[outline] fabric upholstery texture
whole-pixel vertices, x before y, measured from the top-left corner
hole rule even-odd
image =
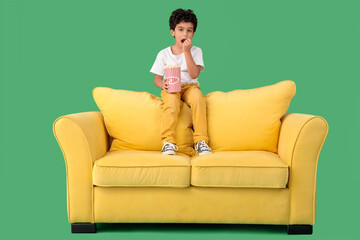
[[[230,151],[253,150],[264,150],[277,153],[277,144],[280,126],[281,124],[280,119],[287,111],[291,100],[296,92],[296,86],[293,81],[287,80],[275,84],[258,88],[245,90],[236,90],[229,92],[213,92],[206,95],[207,105],[209,146],[215,151]]]
[[[66,169],[68,218],[70,223],[85,222],[166,222],[277,224],[305,224],[314,225],[316,209],[316,178],[319,155],[329,131],[328,123],[323,117],[299,113],[285,113],[295,92],[295,84],[291,81],[284,81],[274,85],[248,90],[238,90],[227,93],[215,92],[207,95],[210,147],[214,148],[212,154],[195,156],[192,144],[191,111],[185,103],[182,107],[177,131],[181,150],[174,156],[162,156],[160,141],[161,99],[149,94],[103,88],[95,88],[93,92],[95,100],[101,111],[71,114],[59,117],[53,124],[53,131],[64,156]]]
[[[259,188],[285,188],[288,181],[288,165],[279,158],[277,154],[266,151],[227,151],[225,152],[217,152],[192,158],[191,163],[191,185],[195,186],[210,187],[236,187]],[[184,154],[178,154],[174,156],[162,155],[161,152],[153,151],[125,150],[109,152],[102,158],[95,161],[93,172],[93,183],[97,186],[117,186],[122,187],[126,186],[141,187],[145,186],[170,187],[186,187],[190,186],[190,157]]]
[[[290,224],[308,224],[312,225],[315,223],[316,203],[316,186],[318,158],[323,145],[328,134],[329,128],[327,121],[323,117],[305,114],[289,113],[282,117],[282,124],[279,139],[279,157],[288,164],[290,169],[288,186],[291,192],[290,196],[291,206],[291,213],[289,219]]]
[[[192,186],[187,188],[166,188],[146,187],[142,188],[122,187],[94,187],[94,202],[95,222],[115,222],[124,223],[128,222],[165,223],[232,223],[255,224],[287,224],[289,216],[289,188],[278,189],[260,188],[256,189],[250,188],[224,188],[196,187]]]
[[[174,156],[164,155],[159,151],[121,150],[123,151],[117,151],[109,152],[102,158],[95,161],[93,172],[93,184],[99,186],[116,186],[123,187],[127,186],[138,187],[149,187],[153,186],[162,187],[188,187],[190,184],[190,157],[181,153]]]
[[[223,151],[210,154],[202,155],[192,158],[191,163],[192,168],[191,173],[191,185],[195,186],[210,187],[236,187],[259,188],[285,188],[288,181],[288,165],[280,159],[278,155],[274,153],[266,151]]]
[[[109,134],[113,139],[110,151],[123,150],[139,150],[160,151],[162,147],[160,134],[161,130],[161,124],[163,101],[158,97],[146,92],[139,92],[124,90],[119,90],[103,87],[98,87],[93,90],[93,97],[103,116],[106,128]],[[185,103],[181,102],[180,112],[176,129],[175,139],[180,152],[190,156],[194,155],[193,142],[192,117],[190,108]]]
[[[53,125],[53,131],[63,153],[65,160],[67,178],[67,195],[68,217],[70,222],[94,222],[93,209],[93,189],[92,174],[94,161],[105,155],[109,148],[108,141],[108,135],[105,128],[103,118],[100,112],[86,112],[66,115],[56,119]]]

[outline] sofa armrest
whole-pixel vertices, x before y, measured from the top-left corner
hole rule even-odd
[[[68,218],[70,223],[81,222],[94,222],[93,209],[93,194],[92,171],[94,161],[105,155],[109,148],[109,137],[105,127],[101,112],[85,112],[62,116],[55,120],[53,127],[54,134],[62,151],[65,161],[67,177],[67,198]]]
[[[315,221],[316,201],[316,177],[318,160],[320,152],[328,133],[328,124],[323,117],[297,113],[286,113],[281,119],[281,124],[278,148],[278,156],[289,165],[290,171],[288,185],[290,192],[290,211],[289,224],[307,224],[314,225]]]

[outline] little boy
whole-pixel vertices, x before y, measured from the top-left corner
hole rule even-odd
[[[180,111],[180,101],[183,100],[189,105],[192,111],[193,121],[195,150],[196,149],[200,155],[212,152],[208,145],[209,138],[207,132],[206,105],[206,101],[201,91],[197,80],[200,73],[205,70],[202,55],[202,50],[198,47],[192,45],[192,39],[196,30],[197,24],[197,19],[192,10],[178,9],[172,12],[169,21],[171,35],[175,38],[176,42],[173,46],[167,47],[159,52],[153,65],[150,72],[155,74],[154,80],[154,84],[161,89],[161,96],[164,104],[163,109],[161,136],[161,140],[163,145],[162,150],[162,154],[173,155],[178,148],[175,141],[175,132],[178,115]],[[166,80],[162,81],[165,66],[179,64],[181,67],[181,92],[172,93],[168,93],[168,84]]]

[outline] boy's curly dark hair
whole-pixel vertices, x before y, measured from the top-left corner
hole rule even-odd
[[[172,13],[169,20],[170,29],[173,30],[175,30],[176,25],[184,21],[185,22],[189,22],[193,23],[194,27],[194,33],[195,33],[197,26],[197,18],[196,16],[191,9],[186,10],[182,9],[179,8],[172,12]]]

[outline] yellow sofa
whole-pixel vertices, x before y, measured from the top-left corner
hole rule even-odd
[[[71,114],[59,117],[53,124],[53,131],[65,158],[67,178],[67,195],[68,217],[71,224],[73,233],[84,232],[96,232],[96,223],[205,223],[260,224],[288,225],[288,234],[311,234],[315,220],[316,200],[316,174],[319,155],[328,133],[328,125],[325,119],[319,116],[297,113],[287,113],[290,102],[296,91],[294,81],[286,80],[273,85],[252,89],[227,92],[214,92],[206,95],[209,143],[214,153],[198,156],[192,147],[191,111],[189,107],[183,102],[176,134],[179,151],[175,156],[161,154],[160,129],[162,100],[151,94],[104,88],[95,88],[93,94],[96,102],[102,112],[87,112]]]

